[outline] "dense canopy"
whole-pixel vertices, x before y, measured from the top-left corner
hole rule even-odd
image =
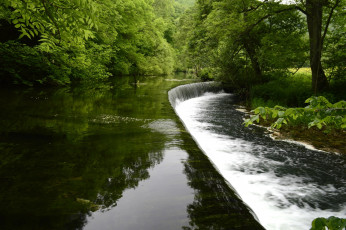
[[[311,67],[311,90],[315,93],[328,89],[329,84],[345,81],[345,58],[346,52],[345,37],[345,0],[314,1],[310,0],[296,1],[220,0],[130,0],[106,0],[102,1],[90,0],[30,0],[26,1],[16,0],[4,0],[0,5],[0,28],[1,32],[0,49],[2,56],[0,78],[1,82],[32,85],[39,84],[69,84],[72,80],[91,79],[104,79],[110,76],[129,75],[162,75],[177,71],[193,70],[195,74],[203,79],[215,78],[228,83],[239,89],[250,88],[256,84],[262,84],[274,76],[290,76],[303,67]]]

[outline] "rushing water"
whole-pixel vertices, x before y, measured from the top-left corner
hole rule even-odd
[[[1,88],[0,96],[0,229],[65,229],[113,229],[117,230],[151,229],[264,229],[254,218],[249,209],[215,169],[208,159],[201,151],[179,121],[167,98],[168,90],[178,85],[193,81],[171,76],[161,77],[119,78],[110,83],[90,86],[84,85],[55,89]]]
[[[236,110],[231,93],[209,93],[201,95],[208,90],[204,90],[199,94],[194,93],[190,94],[192,88],[202,88],[199,83],[185,86],[181,86],[171,91],[172,97],[171,102],[179,116],[200,147],[227,181],[234,187],[241,197],[254,211],[263,226],[270,230],[275,229],[290,230],[309,229],[313,218],[335,216],[344,218],[346,214],[346,203],[345,168],[346,158],[341,155],[308,149],[303,146],[282,141],[276,141],[271,139],[264,129],[257,127],[246,128],[242,125],[244,114]],[[205,83],[202,87],[211,87]]]

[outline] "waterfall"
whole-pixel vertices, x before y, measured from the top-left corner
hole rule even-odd
[[[168,92],[169,98],[169,100],[173,108],[174,108],[181,102],[204,95],[206,93],[214,93],[223,92],[222,87],[220,83],[212,82],[198,82],[200,83],[195,83],[184,85],[182,85],[172,89]]]

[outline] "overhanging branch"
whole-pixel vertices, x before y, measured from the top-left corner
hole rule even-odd
[[[327,33],[330,22],[334,11],[337,6],[339,5],[340,1],[341,0],[336,0],[336,2],[333,7],[332,7],[327,20],[326,25],[324,29],[324,31],[323,35],[321,39],[321,46],[323,46],[324,40]]]

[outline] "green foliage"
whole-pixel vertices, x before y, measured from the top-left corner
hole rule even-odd
[[[288,106],[292,107],[297,106],[304,106],[305,99],[312,95],[311,88],[310,75],[306,74],[296,74],[292,76],[283,76],[277,77],[275,76],[270,78],[270,81],[262,84],[253,86],[250,90],[251,107],[254,108],[261,106],[274,107],[275,105]],[[276,104],[268,103],[273,100]],[[263,102],[260,105],[259,102]]]
[[[325,39],[324,50],[324,56],[323,63],[329,78],[329,81],[346,81],[346,70],[345,66],[346,54],[346,37],[345,16],[345,12],[342,13],[343,9],[338,8],[335,13],[331,20],[330,33],[328,33]],[[341,6],[345,6],[345,0],[340,0]]]
[[[265,100],[263,98],[257,97],[255,97],[251,99],[251,108],[254,109],[258,107],[275,107],[275,105],[282,105],[282,101],[274,100],[271,99]]]
[[[328,218],[317,218],[313,220],[311,229],[309,230],[325,230],[326,228],[330,230],[344,230],[346,227],[346,219],[332,216]]]
[[[96,21],[96,16],[95,3],[91,0],[75,0],[71,1],[55,0],[48,2],[44,0],[31,0],[27,1],[13,0],[4,0],[3,4],[5,7],[13,9],[9,19],[13,24],[21,33],[20,38],[25,36],[29,38],[41,35],[41,49],[48,51],[55,48],[55,46],[61,43],[69,43],[73,45],[77,45],[93,36],[92,28],[97,28]]]
[[[309,57],[310,41],[317,38],[309,37],[307,22],[307,13],[312,17],[318,17],[309,13],[304,0],[289,4],[275,1],[206,0],[208,1],[197,1],[194,7],[187,11],[185,15],[181,17],[176,38],[179,58],[184,63],[178,63],[181,69],[194,68],[198,76],[199,69],[212,68],[216,70],[216,79],[233,86],[235,90],[242,88],[249,89],[255,85],[265,83],[266,77],[274,74],[289,75],[292,68],[298,69],[309,64]],[[322,24],[327,28],[322,28],[323,58],[322,68],[324,68],[330,82],[338,80],[342,82],[345,78],[345,19],[342,7],[345,5],[345,0],[337,0],[321,6],[323,13]],[[309,82],[310,88],[315,85],[310,83],[317,80],[310,77]],[[294,104],[289,101],[288,105]]]
[[[310,104],[304,108],[288,108],[276,105],[274,108],[263,107],[259,107],[252,111],[256,114],[252,116],[244,121],[245,126],[251,125],[255,122],[260,122],[260,117],[264,120],[268,119],[268,120],[272,121],[272,128],[280,129],[284,124],[296,125],[301,124],[306,125],[310,128],[315,126],[319,129],[325,127],[328,129],[346,129],[346,101],[340,101],[334,104],[330,103],[325,97],[321,96],[317,97],[312,97],[308,98],[305,102]]]
[[[1,45],[6,48],[5,56],[1,64],[5,66],[10,63],[8,67],[0,70],[1,82],[32,85],[38,84],[46,84],[52,81],[56,84],[66,84],[73,80],[102,80],[114,75],[140,74],[149,75],[167,74],[172,72],[174,68],[175,52],[172,45],[175,28],[174,19],[176,15],[173,0],[134,0],[130,1],[124,0],[115,1],[111,0],[98,1],[92,0],[74,0],[70,1],[58,0],[47,1],[43,0],[30,0],[26,1],[16,0],[5,0],[0,5],[0,19],[8,21],[12,27],[18,31],[20,35],[17,42],[7,42]],[[24,56],[25,61],[19,58],[15,58],[18,54],[19,43],[26,43],[29,38],[38,41],[30,46],[20,45],[23,50],[20,56]],[[40,66],[40,59],[44,60]],[[29,61],[32,56],[36,57]],[[15,69],[16,64],[19,68]]]
[[[0,52],[2,56],[0,60],[0,83],[21,84],[32,86],[36,84],[40,84],[61,85],[70,83],[68,76],[71,70],[66,66],[60,66],[60,60],[64,57],[53,56],[49,57],[53,60],[57,60],[54,65],[48,58],[36,49],[16,42],[10,41],[5,43],[0,43]]]
[[[306,28],[303,19],[299,13],[290,10],[286,10],[287,6],[272,2],[263,3],[255,1],[242,1],[236,0],[228,1],[222,0],[220,1],[197,1],[196,6],[189,11],[187,17],[182,17],[180,21],[181,27],[177,36],[183,57],[188,60],[187,68],[195,68],[197,73],[200,69],[207,68],[212,68],[216,70],[216,76],[218,80],[233,85],[233,88],[249,88],[253,85],[264,81],[264,76],[278,71],[285,72],[290,67],[297,67],[303,64],[307,58],[307,42],[304,38],[306,32]],[[280,10],[284,13],[274,13],[272,13]],[[181,39],[183,35],[186,39]]]

